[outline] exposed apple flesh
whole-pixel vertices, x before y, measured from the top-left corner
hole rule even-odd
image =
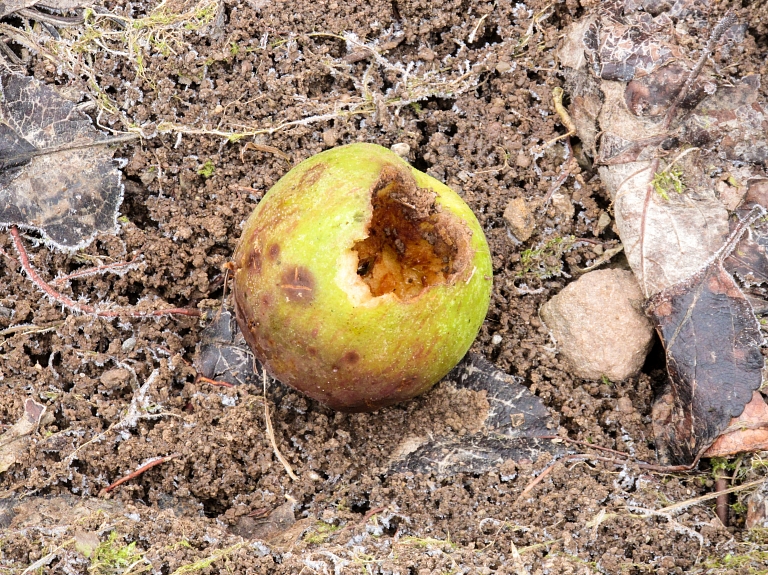
[[[352,144],[315,155],[289,171],[262,199],[247,222],[233,260],[233,289],[237,320],[250,347],[272,376],[333,408],[345,411],[370,411],[414,397],[432,387],[462,358],[475,338],[487,312],[492,284],[491,258],[483,232],[473,213],[457,194],[433,178],[414,169],[386,148],[370,144]]]

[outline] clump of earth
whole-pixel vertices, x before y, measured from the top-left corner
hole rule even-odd
[[[118,551],[133,543],[134,570],[173,574],[177,570],[287,573],[749,573],[766,544],[759,532],[743,529],[745,492],[732,496],[731,524],[724,527],[714,513],[714,499],[667,510],[672,504],[711,494],[714,476],[709,462],[690,474],[665,473],[593,459],[541,457],[504,461],[489,472],[450,475],[389,471],[394,452],[410,437],[471,435],[489,405],[484,394],[444,384],[411,401],[368,414],[341,414],[288,390],[270,412],[275,442],[297,479],[277,460],[267,429],[262,388],[254,386],[221,387],[198,379],[193,363],[203,324],[198,318],[108,319],[70,313],[43,296],[5,255],[0,270],[0,418],[5,430],[22,415],[27,397],[45,405],[47,414],[27,451],[0,478],[0,567],[18,573],[39,560],[48,572],[83,572],[93,565],[86,542],[107,542]],[[662,349],[652,350],[639,374],[622,381],[578,379],[559,355],[538,309],[619,242],[610,220],[611,204],[595,171],[583,162],[545,202],[566,161],[564,143],[541,146],[565,132],[552,105],[552,89],[562,85],[554,53],[564,28],[597,5],[592,1],[548,3],[423,2],[273,3],[243,0],[214,3],[217,16],[201,29],[181,29],[179,41],[153,35],[139,68],[127,50],[91,50],[80,57],[113,107],[98,114],[99,125],[119,131],[138,126],[144,137],[119,149],[126,188],[117,235],[105,234],[76,254],[66,254],[26,241],[34,267],[48,280],[92,265],[136,261],[125,273],[92,275],[70,281],[73,296],[127,307],[161,300],[171,306],[215,310],[229,297],[224,270],[239,240],[241,226],[265,192],[296,163],[336,145],[367,141],[394,149],[415,167],[446,183],[469,204],[485,231],[493,258],[494,290],[488,315],[472,350],[519,380],[550,409],[560,423],[552,433],[584,443],[568,445],[573,454],[599,446],[631,454],[638,461],[655,462],[650,414],[652,398],[665,379]],[[712,23],[730,7],[748,27],[745,41],[735,52],[729,74],[761,73],[765,97],[768,48],[765,5],[728,2],[713,10]],[[94,89],[87,76],[74,74],[43,49],[29,60],[28,73],[79,98]],[[107,1],[103,7],[114,14],[140,19],[158,5]],[[757,479],[761,460],[744,458],[732,472],[744,480]],[[105,494],[105,487],[159,457],[170,457]],[[530,209],[511,232],[504,210],[522,202]],[[0,233],[0,249],[13,254],[10,236]],[[190,1],[172,6],[179,13],[195,9]],[[606,265],[628,269],[618,254]]]

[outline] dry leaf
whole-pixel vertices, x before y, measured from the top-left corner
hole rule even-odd
[[[648,301],[647,308],[665,345],[670,385],[654,406],[654,424],[661,459],[687,464],[695,461],[744,409],[761,383],[763,340],[753,308],[732,274],[754,286],[768,278],[763,235],[741,224],[738,234],[742,241],[735,250],[736,240],[728,241],[730,229],[728,207],[738,206],[744,183],[760,180],[768,153],[768,116],[758,99],[760,78],[753,76],[729,84],[704,60],[719,38],[722,51],[743,34],[744,26],[726,18],[714,28],[705,53],[691,53],[679,43],[675,25],[683,19],[706,17],[709,7],[694,0],[673,3],[611,0],[600,4],[596,12],[569,30],[560,49],[579,138],[593,145],[600,176],[612,197],[616,223],[629,262]]]
[[[747,451],[768,450],[768,428],[766,424],[768,420],[768,406],[765,402],[761,393],[754,392],[752,398],[738,417],[732,419],[728,427],[702,455],[707,458],[725,456]]]
[[[761,386],[764,360],[760,348],[764,342],[754,311],[730,273],[725,270],[723,263],[746,229],[764,210],[757,210],[752,218],[744,221],[711,264],[687,280],[657,294],[646,303],[646,311],[653,321],[665,347],[671,397],[667,397],[655,407],[654,426],[661,460],[677,463],[689,463],[696,460],[729,425],[732,419],[741,415],[746,405]]]
[[[63,12],[90,5],[93,3],[85,0],[6,0],[0,3],[0,18],[3,18],[19,10],[38,6]]]
[[[86,246],[98,232],[113,232],[116,227],[117,210],[122,201],[123,187],[120,173],[106,144],[126,140],[119,138],[110,138],[94,128],[89,117],[51,88],[30,77],[0,73],[0,225],[12,225],[37,230],[58,248],[71,251]]]
[[[557,424],[547,408],[516,379],[500,371],[481,356],[470,353],[442,380],[461,388],[486,393],[490,408],[486,415],[480,432],[459,437],[454,436],[426,438],[407,448],[408,454],[393,461],[390,467],[391,472],[413,471],[447,476],[461,472],[480,473],[487,471],[507,460],[535,460],[543,453],[558,453],[563,450],[561,446],[541,437],[553,434]],[[204,377],[233,384],[259,384],[257,363],[247,347],[230,311],[223,309],[211,314],[210,323],[203,331],[195,360],[195,367]],[[271,385],[268,389],[269,400],[277,405],[288,390],[284,385]]]
[[[393,462],[389,470],[397,472],[431,473],[443,477],[463,473],[485,473],[498,466],[506,460],[520,461],[524,460],[535,461],[543,453],[563,453],[562,446],[540,437],[553,435],[557,425],[549,411],[532,393],[515,378],[502,372],[481,356],[470,352],[444,379],[458,387],[486,393],[490,407],[480,432],[458,436],[434,437],[404,457]]]
[[[4,433],[0,437],[0,473],[4,472],[24,456],[28,448],[30,440],[29,436],[36,430],[46,410],[45,406],[36,402],[31,399],[26,399],[24,406],[24,413],[20,419]]]

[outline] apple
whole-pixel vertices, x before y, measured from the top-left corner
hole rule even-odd
[[[385,147],[361,143],[335,148],[315,155],[293,168],[268,191],[247,221],[230,266],[237,321],[253,353],[274,378],[339,411],[370,411],[409,399],[429,389],[455,366],[469,349],[485,317],[492,287],[492,266],[488,245],[477,219],[461,198],[446,185],[415,169]]]

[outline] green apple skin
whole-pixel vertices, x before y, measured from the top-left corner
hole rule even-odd
[[[486,239],[474,214],[457,194],[441,182],[415,169],[385,147],[360,143],[340,147],[317,154],[293,168],[268,191],[246,223],[230,268],[234,275],[233,292],[238,323],[251,349],[273,377],[334,409],[348,412],[371,411],[412,398],[426,391],[448,373],[468,351],[487,313],[492,285],[492,262]],[[357,275],[357,253],[351,247],[367,236],[367,225],[372,216],[371,192],[385,167],[410,175],[418,187],[433,191],[441,212],[460,218],[468,231],[471,262],[448,283],[427,286],[413,299],[401,300],[392,293],[374,297]]]

